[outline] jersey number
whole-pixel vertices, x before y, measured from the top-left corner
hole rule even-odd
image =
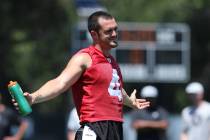
[[[120,79],[117,73],[117,70],[115,69],[113,69],[112,75],[112,79],[109,86],[108,91],[111,97],[112,96],[117,96],[120,102],[121,100],[122,102],[122,93],[121,92],[119,79]]]

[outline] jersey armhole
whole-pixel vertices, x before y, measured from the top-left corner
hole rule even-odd
[[[85,50],[83,50],[76,53],[77,54],[86,54],[90,56],[91,61],[91,65],[85,69],[87,70],[93,66],[94,64],[94,62],[91,54],[89,54],[91,53]]]

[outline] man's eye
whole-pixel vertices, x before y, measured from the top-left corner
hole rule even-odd
[[[115,30],[117,33],[118,29],[119,28],[114,28],[114,32]]]
[[[110,33],[114,30],[111,29],[109,30],[107,30],[106,33]]]
[[[113,31],[117,32],[117,29],[109,29],[111,30],[107,30],[105,33],[109,34],[113,32]]]

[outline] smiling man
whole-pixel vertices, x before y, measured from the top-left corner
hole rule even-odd
[[[149,106],[149,102],[143,99],[136,99],[136,90],[134,90],[130,97],[127,94],[123,88],[123,81],[119,66],[110,54],[111,49],[118,46],[117,39],[117,24],[114,17],[107,13],[102,11],[98,11],[89,16],[88,21],[88,29],[93,40],[93,44],[81,50],[72,57],[66,67],[60,75],[44,84],[41,88],[31,94],[25,92],[25,95],[30,103],[33,104],[45,101],[55,97],[67,90],[72,89],[74,101],[80,121],[81,127],[76,134],[76,140],[123,140],[122,127],[123,115],[122,108],[123,104],[133,108],[142,109]]]

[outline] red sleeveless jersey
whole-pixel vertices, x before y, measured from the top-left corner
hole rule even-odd
[[[122,89],[122,76],[119,67],[112,56],[106,57],[98,50],[94,46],[90,46],[82,50],[77,53],[88,53],[92,60],[92,65],[88,68],[85,71],[80,78],[72,87],[73,96],[74,100],[80,120],[80,122],[93,122],[107,120],[118,121],[122,122],[122,106],[123,102]]]

